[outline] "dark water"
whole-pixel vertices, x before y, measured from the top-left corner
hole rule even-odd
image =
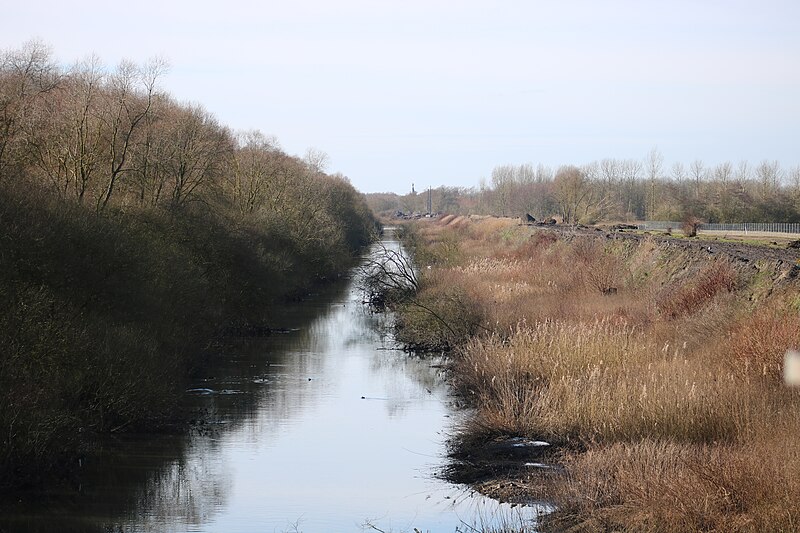
[[[22,494],[0,508],[0,532],[63,531],[189,532],[278,532],[381,531],[389,532],[482,530],[499,521],[518,521],[533,514],[532,509],[514,510],[434,477],[444,463],[444,442],[458,415],[435,359],[415,359],[395,349],[385,330],[387,317],[372,315],[364,308],[353,278],[285,312],[279,321],[291,331],[262,339],[243,341],[187,393],[187,403],[206,412],[206,422],[188,435],[128,435],[106,442],[99,456],[85,458],[80,487]]]

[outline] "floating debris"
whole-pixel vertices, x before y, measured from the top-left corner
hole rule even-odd
[[[210,395],[215,393],[212,389],[204,388],[193,388],[191,389],[187,389],[185,392],[189,394],[202,395]]]

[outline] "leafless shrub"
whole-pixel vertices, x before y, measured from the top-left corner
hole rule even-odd
[[[605,248],[603,244],[596,239],[577,239],[573,245],[574,254],[579,267],[578,272],[585,286],[605,295],[617,294],[623,266],[622,262],[610,251]]]
[[[411,259],[401,248],[391,248],[383,243],[377,243],[374,250],[367,261],[360,267],[360,286],[365,295],[365,300],[375,306],[381,308],[392,302],[397,303],[408,299],[419,290],[420,282],[416,268]]]
[[[700,271],[695,279],[678,287],[670,286],[664,293],[657,303],[657,308],[662,315],[672,319],[693,314],[708,303],[719,293],[733,291],[736,285],[736,273],[728,262],[719,260],[711,263]]]
[[[703,222],[702,220],[694,216],[688,216],[683,219],[681,227],[682,231],[686,237],[696,237],[699,227]]]

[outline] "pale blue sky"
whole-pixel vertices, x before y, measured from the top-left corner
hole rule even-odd
[[[656,146],[667,162],[703,159],[709,166],[724,161],[776,159],[787,167],[800,164],[800,1],[497,1],[493,2],[381,1],[152,1],[123,2],[46,0],[3,7],[0,49],[16,48],[34,37],[52,45],[55,56],[67,65],[94,52],[111,67],[124,57],[141,63],[158,54],[172,64],[161,85],[178,99],[201,103],[225,125],[276,135],[286,152],[301,155],[311,146],[330,154],[330,170],[344,173],[359,190],[407,192],[414,181],[418,189],[442,185],[475,186],[499,164],[581,164],[604,158],[642,158]]]

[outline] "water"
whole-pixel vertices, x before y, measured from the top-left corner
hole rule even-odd
[[[471,531],[520,512],[435,477],[445,463],[444,444],[460,412],[456,410],[436,359],[413,358],[396,349],[386,332],[386,317],[369,313],[361,304],[362,297],[352,279],[286,311],[280,320],[290,331],[261,339],[242,341],[187,393],[187,403],[206,412],[206,422],[188,435],[126,435],[106,443],[98,457],[85,458],[80,487],[18,495],[18,501],[1,508],[0,531],[248,532],[413,531]]]

